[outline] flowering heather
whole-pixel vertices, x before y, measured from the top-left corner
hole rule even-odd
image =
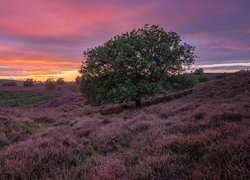
[[[231,76],[198,84],[190,89],[170,94],[156,96],[144,101],[144,107],[137,109],[131,104],[123,105],[104,105],[96,107],[84,106],[82,97],[79,92],[72,91],[72,89],[58,90],[61,94],[55,99],[39,103],[32,106],[20,108],[0,108],[0,179],[124,179],[236,179],[249,179],[250,145],[250,73],[240,73]]]
[[[236,138],[238,140],[229,140],[221,144],[211,146],[198,165],[192,175],[193,179],[201,179],[205,177],[209,179],[242,179],[242,180],[250,178],[250,174],[249,165],[250,165],[249,158],[250,145],[249,140],[249,134],[244,134]]]
[[[62,129],[54,129],[37,137],[27,140],[13,146],[11,146],[4,151],[0,153],[0,163],[1,167],[0,172],[2,178],[7,179],[19,179],[17,178],[25,179],[28,177],[31,179],[54,177],[60,173],[60,169],[76,166],[79,159],[84,158],[84,146],[81,145],[81,141],[75,136],[70,131]]]
[[[5,109],[0,109],[0,149],[4,147],[5,146],[18,141],[23,140],[28,137],[31,133],[27,127],[30,124],[28,119],[25,118],[20,112],[16,111],[9,110]]]
[[[127,176],[126,168],[122,161],[119,159],[114,158],[110,157],[106,156],[108,157],[101,158],[97,163],[93,171],[93,179],[105,180],[109,179],[110,180],[114,180],[119,179],[123,180],[128,179]]]

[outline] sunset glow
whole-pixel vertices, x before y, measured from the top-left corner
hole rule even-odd
[[[159,24],[167,31],[175,31],[181,35],[184,41],[196,47],[196,53],[198,57],[194,68],[202,67],[209,72],[229,72],[241,69],[250,69],[250,2],[247,0],[241,0],[237,1],[233,0],[213,0],[209,1],[197,0],[164,1],[138,0],[140,1],[110,0],[105,1],[97,0],[92,1],[70,0],[36,0],[38,1],[26,0],[22,1],[18,0],[0,0],[0,79],[20,79],[33,78],[39,80],[44,80],[49,77],[62,77],[66,80],[73,80],[77,75],[77,70],[83,59],[82,52],[88,48],[98,46],[115,35],[128,31],[134,28],[142,27],[145,23],[152,24]]]

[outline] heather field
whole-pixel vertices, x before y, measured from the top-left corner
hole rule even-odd
[[[45,90],[43,86],[1,88],[0,93],[0,179],[96,179],[100,180],[131,179],[216,179],[250,179],[250,73],[236,73],[230,75],[200,83],[191,88],[176,92],[156,96],[143,101],[143,108],[135,108],[133,104],[110,104],[98,106],[85,105],[85,101],[75,84],[65,84],[53,90]]]

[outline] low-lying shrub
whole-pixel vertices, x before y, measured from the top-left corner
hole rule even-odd
[[[173,76],[166,80],[166,85],[171,87],[170,88],[170,89],[179,90],[189,88],[198,83],[199,81],[197,77],[197,76],[190,74],[183,74],[179,75]]]
[[[207,77],[203,75],[199,75],[198,78],[199,83],[200,82],[204,82],[208,81],[208,77]]]
[[[62,129],[56,129],[48,132],[38,137],[33,139],[27,140],[21,143],[10,147],[5,151],[0,153],[0,177],[4,179],[45,179],[50,178],[54,179],[60,174],[63,169],[68,169],[77,166],[80,158],[81,160],[84,156],[84,148],[81,144],[79,140],[72,132]]]
[[[229,141],[224,143],[220,145],[217,144],[211,147],[205,156],[204,156],[199,164],[192,174],[192,179],[205,179],[203,178],[210,179],[223,179],[242,180],[250,178],[249,163],[250,156],[249,153],[249,139],[246,137],[236,141]]]

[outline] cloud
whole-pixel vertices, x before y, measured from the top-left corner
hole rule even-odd
[[[79,66],[81,64],[67,61],[58,61],[38,60],[23,60],[19,59],[21,60],[1,60],[0,63],[0,68],[1,76],[4,77],[11,77],[24,79],[28,77],[37,77],[44,76],[43,80],[49,77],[53,76],[58,77],[62,77],[67,78],[68,76],[72,79],[74,79],[74,76],[71,76],[66,73],[68,72],[72,72],[72,75],[77,75],[77,70],[76,70]]]
[[[9,67],[9,72],[26,75],[27,72],[37,73],[31,69],[36,69],[38,61],[51,68],[71,71],[82,59],[82,52],[88,48],[94,47],[103,43],[113,36],[135,28],[142,27],[145,23],[154,24],[160,24],[167,31],[172,30],[178,32],[186,42],[196,46],[196,53],[198,56],[196,63],[199,65],[206,64],[218,64],[250,61],[250,13],[249,9],[250,3],[248,0],[212,0],[208,1],[194,0],[161,0],[157,1],[145,0],[130,1],[122,0],[109,0],[105,1],[99,0],[88,1],[78,0],[38,0],[34,2],[33,0],[0,0],[0,63]],[[22,70],[15,69],[18,64],[13,62],[21,59],[25,65],[29,61],[29,66],[17,67]],[[56,65],[48,65],[48,62],[56,62]],[[64,62],[73,63],[69,66],[65,66]],[[0,76],[7,74],[0,70]],[[52,69],[47,73],[55,73]]]

